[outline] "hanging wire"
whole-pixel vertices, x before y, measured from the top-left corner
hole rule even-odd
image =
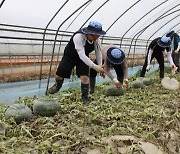
[[[64,20],[61,24],[56,31],[54,42],[52,54],[51,59],[49,73],[47,84],[45,95],[46,94],[47,96],[48,92],[49,82],[51,74],[52,64],[54,56],[54,54],[56,43],[58,33],[62,25],[70,18],[83,7],[92,0],[89,0],[83,4],[78,8]]]
[[[48,23],[45,28],[43,36],[42,47],[41,62],[40,69],[39,84],[39,88],[41,88],[41,84],[42,74],[42,69],[43,61],[44,51],[44,47],[45,37],[47,29],[50,24],[54,19],[56,16],[67,3],[69,0],[66,0],[64,3],[58,10]]]

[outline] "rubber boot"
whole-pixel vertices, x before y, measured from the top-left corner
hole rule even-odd
[[[93,94],[95,90],[96,78],[97,77],[91,77],[89,78],[90,84],[89,82],[90,88],[90,94]]]
[[[88,94],[89,88],[89,84],[85,84],[81,83],[81,88],[82,96],[81,96],[83,104],[85,105],[88,104]]]
[[[56,82],[48,91],[48,93],[53,94],[57,93],[60,89],[61,88],[64,81],[64,79],[62,80],[57,80],[56,78]]]
[[[159,75],[161,79],[164,78],[164,71],[160,71]]]

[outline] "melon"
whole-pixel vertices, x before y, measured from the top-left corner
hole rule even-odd
[[[30,108],[23,104],[12,104],[14,105],[9,106],[7,110],[5,112],[5,118],[7,119],[14,118],[14,120],[15,120],[17,124],[19,124],[24,120],[30,120],[32,117],[32,110]]]
[[[109,85],[111,86],[107,86],[106,89],[106,96],[119,96],[124,95],[124,89],[122,88],[118,88],[114,85]]]
[[[164,77],[161,81],[162,86],[166,89],[172,90],[176,90],[179,89],[180,85],[180,84],[176,79],[168,77]]]
[[[152,84],[152,82],[153,84],[152,79],[148,78],[143,78],[142,80],[143,84],[147,86]]]
[[[34,100],[33,109],[34,114],[41,116],[45,116],[47,117],[54,116],[60,108],[60,106],[54,99],[42,98],[40,99],[38,99]]]
[[[136,78],[136,80],[142,81],[144,78],[145,77],[140,77]]]
[[[132,88],[140,88],[144,87],[144,86],[143,82],[139,80],[136,80],[131,83]]]

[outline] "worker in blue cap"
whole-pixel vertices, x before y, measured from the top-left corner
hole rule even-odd
[[[126,59],[125,54],[121,49],[114,45],[105,45],[107,46],[103,46],[101,50],[102,51],[103,59],[103,63],[104,73],[100,73],[101,76],[104,77],[106,75],[111,79],[118,89],[123,87],[123,83],[128,89],[128,68]],[[91,94],[94,93],[95,89],[95,85],[96,81],[97,71],[91,68],[90,71],[90,92]],[[115,76],[111,73],[111,69],[114,69],[116,74],[116,76]],[[95,62],[96,64],[96,59]]]
[[[65,48],[63,57],[62,58],[56,72],[56,78],[55,76],[56,83],[48,90],[49,94],[54,94],[58,92],[62,86],[63,82],[64,82],[64,78],[70,78],[71,73],[73,68],[76,67],[76,73],[79,78],[80,76],[81,82],[81,96],[83,104],[88,104],[89,81],[88,74],[89,76],[89,67],[97,71],[98,72],[102,73],[105,71],[102,67],[102,54],[100,50],[100,38],[99,40],[100,35],[105,35],[106,33],[102,28],[102,24],[98,22],[94,21],[91,21],[87,27],[82,28],[76,32],[73,35]],[[89,53],[90,53],[95,50],[95,52],[98,64],[95,64],[89,57]]]
[[[177,70],[178,73],[180,70],[180,44],[179,46],[180,39],[179,35],[177,33],[176,34],[174,30],[169,30],[166,34],[166,36],[171,38],[172,43],[171,44],[172,58],[174,63],[178,69]]]
[[[152,62],[153,58],[157,58],[156,59],[159,65],[160,73],[159,75],[161,79],[164,78],[164,57],[163,53],[166,49],[167,53],[167,58],[170,63],[171,67],[172,65],[172,70],[173,72],[177,70],[177,68],[174,63],[172,59],[171,53],[170,51],[171,39],[170,37],[162,36],[164,37],[159,37],[153,40],[152,41],[149,45],[148,48],[148,50],[144,64],[140,74],[140,77],[144,77],[146,72],[150,70],[152,66],[151,65],[151,60]]]

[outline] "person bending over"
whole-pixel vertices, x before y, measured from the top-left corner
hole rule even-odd
[[[163,53],[166,49],[167,53],[167,58],[170,63],[170,64],[172,67],[172,71],[175,71],[177,69],[172,59],[171,53],[170,50],[171,41],[170,37],[162,36],[164,37],[159,37],[153,40],[152,41],[149,45],[148,47],[148,51],[140,74],[140,77],[144,77],[146,72],[150,70],[152,66],[151,65],[151,60],[152,62],[153,58],[157,58],[156,59],[159,65],[160,72],[159,74],[160,78],[164,78],[164,57]]]
[[[105,35],[106,33],[103,29],[102,31],[102,26],[100,22],[91,21],[88,26],[88,27],[83,28],[74,33],[64,50],[64,54],[57,69],[55,78],[56,82],[48,91],[49,94],[53,94],[58,92],[62,86],[65,77],[66,78],[70,78],[71,73],[73,68],[76,66],[76,73],[79,78],[80,76],[81,82],[81,96],[83,104],[88,104],[88,100],[89,82],[88,73],[89,75],[89,67],[97,71],[98,72],[103,73],[104,71],[102,67],[102,54],[100,50],[100,38],[99,40],[100,35]],[[89,57],[89,53],[90,53],[95,50],[98,65],[92,62]]]
[[[107,45],[102,48],[103,62],[104,62],[103,66],[105,73],[100,73],[100,75],[104,77],[105,74],[113,81],[117,88],[121,88],[124,82],[126,86],[127,89],[128,87],[128,68],[124,52],[120,49],[117,47],[113,45]],[[96,81],[97,71],[91,68],[90,71],[90,93],[94,93],[95,89],[95,85]],[[113,68],[114,69],[117,76],[118,77],[114,77],[112,73],[111,72],[111,68]],[[96,59],[95,62],[96,64]]]

